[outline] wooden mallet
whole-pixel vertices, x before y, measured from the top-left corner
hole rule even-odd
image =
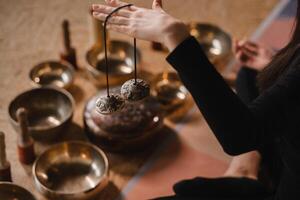
[[[63,43],[64,49],[62,53],[61,51],[60,57],[62,61],[66,61],[73,65],[74,68],[77,69],[78,69],[76,56],[76,52],[74,48],[71,45],[70,33],[69,28],[69,22],[68,20],[64,20],[62,24],[63,36]]]
[[[5,140],[5,136],[3,132],[0,132],[0,181],[6,181],[10,182],[12,181],[11,174],[11,169],[10,164],[7,160],[6,153]]]
[[[23,108],[19,108],[17,111],[17,119],[19,123],[20,129],[20,133],[18,134],[18,138],[17,145],[18,149],[19,161],[24,164],[30,164],[34,162],[35,158],[34,146],[34,142],[32,138],[29,133],[28,126],[28,115],[27,111]]]

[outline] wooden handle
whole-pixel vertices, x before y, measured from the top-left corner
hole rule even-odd
[[[2,169],[6,168],[8,161],[7,163],[6,153],[5,140],[5,136],[3,132],[0,132],[0,169]]]
[[[33,140],[29,134],[28,127],[28,114],[25,108],[19,108],[17,111],[17,117],[20,127],[20,131],[18,142],[18,149],[19,159],[21,163],[26,164],[31,164],[34,160],[35,159],[34,146]]]
[[[78,68],[76,54],[76,52],[74,48],[72,48],[67,52],[63,52],[60,54],[60,58],[62,61],[66,61],[70,63],[77,71]]]
[[[69,22],[68,20],[64,20],[62,24],[63,34],[63,39],[65,51],[68,52],[70,51],[71,47],[70,35],[69,28]]]
[[[28,125],[28,114],[25,108],[19,108],[17,111],[17,119],[19,123],[20,128],[20,132],[19,136],[18,145],[23,146],[27,146],[27,145],[30,141],[31,137],[29,136]]]
[[[34,146],[33,140],[31,140],[31,142],[28,146],[22,147],[18,146],[18,151],[19,161],[24,164],[29,165],[27,164],[32,164],[34,161],[36,157],[35,155]]]
[[[0,169],[0,181],[11,182],[12,182],[11,172],[11,168],[9,164],[6,168],[2,169]]]
[[[5,136],[3,132],[0,132],[0,181],[7,181],[11,182],[12,181],[11,177],[11,173],[10,164],[7,160],[6,158],[5,143]]]

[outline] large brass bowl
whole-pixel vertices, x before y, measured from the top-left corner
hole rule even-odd
[[[22,187],[12,183],[6,182],[0,182],[0,199],[3,200],[36,200],[36,198],[27,190]]]
[[[17,121],[16,113],[19,108],[24,107],[28,112],[28,116],[29,130],[33,138],[39,140],[43,141],[47,141],[55,139],[59,134],[62,134],[62,130],[68,125],[70,124],[72,118],[74,106],[74,101],[71,95],[66,91],[61,89],[50,87],[42,87],[29,90],[20,94],[12,100],[9,106],[9,113],[10,121],[16,131],[19,131],[19,125]]]
[[[134,50],[133,45],[127,42],[123,41],[113,41],[115,40],[109,42],[108,62],[109,64],[109,81],[111,85],[118,85],[129,79],[133,77],[134,69]],[[94,46],[93,48],[88,51],[86,55],[86,59],[88,64],[87,69],[94,84],[99,87],[102,87],[106,85],[106,77],[105,79],[106,72],[106,68],[103,49],[98,46]],[[139,50],[137,48],[137,64],[139,64],[141,55]]]
[[[135,152],[146,148],[146,146],[151,146],[152,142],[156,140],[160,130],[163,126],[164,116],[160,108],[160,105],[156,99],[152,97],[148,97],[141,101],[131,103],[127,102],[126,106],[122,109],[110,115],[102,115],[96,112],[96,100],[101,96],[106,95],[106,90],[101,90],[87,102],[83,113],[85,131],[91,142],[92,142],[106,151],[115,152]],[[119,93],[120,89],[119,87],[111,88],[111,93]]]
[[[47,61],[40,63],[32,68],[29,74],[29,76],[32,81],[35,85],[42,86],[56,86],[62,88],[66,88],[70,87],[73,81],[74,74],[74,70],[71,64],[64,62],[50,61]]]
[[[48,198],[58,200],[65,200],[90,199],[95,196],[106,186],[108,179],[108,159],[102,150],[91,144],[84,142],[74,141],[72,142],[67,142],[55,145],[50,148],[38,157],[33,166],[33,175],[37,189]]]
[[[220,28],[216,26],[211,24],[199,23],[191,23],[187,26],[189,26],[191,35],[195,37],[201,45],[204,51],[212,63],[220,70],[222,70],[227,65],[230,60],[232,56],[232,43],[231,36]]]

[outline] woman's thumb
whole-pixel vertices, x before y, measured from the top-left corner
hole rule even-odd
[[[162,10],[162,0],[153,0],[152,9],[157,9]]]

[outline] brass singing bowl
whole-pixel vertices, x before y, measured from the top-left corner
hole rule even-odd
[[[29,191],[22,187],[12,183],[8,182],[0,182],[0,196],[1,200],[36,200],[36,199]]]
[[[45,141],[49,141],[55,139],[58,135],[62,134],[63,129],[70,124],[72,118],[74,106],[74,102],[73,98],[70,93],[62,89],[51,87],[42,87],[29,90],[20,94],[12,100],[8,108],[10,121],[16,131],[19,131],[19,125],[17,121],[16,113],[19,108],[24,107],[28,112],[28,125],[29,131],[33,138],[37,140]]]
[[[42,194],[51,199],[67,200],[88,199],[96,196],[106,185],[108,181],[108,159],[102,150],[91,144],[84,142],[74,141],[72,142],[67,142],[55,145],[47,150],[38,157],[33,166],[33,176],[37,188]]]
[[[134,47],[130,43],[123,41],[113,41],[115,40],[109,42],[108,49],[109,49],[108,54],[108,58],[109,70],[108,68],[109,76],[109,81],[110,85],[118,85],[129,79],[133,77],[134,73]],[[104,52],[103,48],[97,47],[99,46],[95,46],[86,53],[86,59],[88,64],[87,69],[94,84],[99,87],[102,87],[106,85],[106,69]],[[139,49],[137,49],[137,66],[140,62],[141,58],[140,60],[141,55]]]
[[[32,68],[29,74],[29,76],[31,80],[35,85],[42,86],[55,86],[60,88],[64,88],[66,89],[70,87],[73,81],[74,74],[74,70],[71,64],[61,61],[62,62],[52,61],[47,61],[40,63]]]
[[[229,61],[232,55],[232,43],[231,36],[220,28],[216,26],[211,24],[199,23],[191,23],[188,25],[190,30],[191,35],[195,37],[201,45],[204,51],[210,60],[211,62],[215,64],[217,68],[222,68],[226,66],[226,65]]]
[[[173,72],[164,72],[159,74],[151,81],[152,95],[158,99],[162,106],[163,110],[165,110],[167,114],[167,118],[176,121],[179,119],[192,107],[193,103],[191,95],[181,81],[177,73]]]

